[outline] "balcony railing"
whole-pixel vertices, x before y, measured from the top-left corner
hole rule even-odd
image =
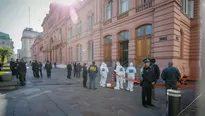
[[[136,7],[136,12],[139,12],[144,10],[147,9],[151,8],[153,4],[153,0],[149,0],[149,1]]]

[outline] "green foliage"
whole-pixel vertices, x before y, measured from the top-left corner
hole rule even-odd
[[[5,58],[8,57],[12,56],[13,54],[13,50],[9,48],[5,48],[1,47],[0,50],[1,61],[4,62]]]

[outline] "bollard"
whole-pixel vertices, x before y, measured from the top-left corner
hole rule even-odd
[[[176,116],[180,113],[181,105],[181,92],[177,90],[168,89],[167,92],[168,103],[167,106],[167,116]]]

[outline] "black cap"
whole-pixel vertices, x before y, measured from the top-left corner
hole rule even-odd
[[[145,63],[149,62],[151,61],[147,58],[142,61]]]

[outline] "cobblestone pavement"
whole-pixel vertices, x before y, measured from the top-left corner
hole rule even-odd
[[[27,76],[27,85],[24,87],[20,87],[16,90],[7,92],[0,92],[0,116],[163,116],[166,111],[166,101],[165,92],[164,88],[156,88],[156,93],[157,101],[153,101],[156,107],[150,108],[146,108],[142,107],[141,102],[141,89],[139,85],[134,86],[134,92],[129,92],[124,90],[120,90],[120,91],[107,88],[103,88],[99,87],[99,77],[96,82],[98,90],[92,90],[86,89],[82,87],[82,77],[78,78],[66,79],[66,69],[53,69],[51,78],[46,77],[45,71],[43,71],[44,75],[43,79],[35,80],[32,76],[32,72],[29,68]],[[185,89],[183,90],[182,107],[184,107],[189,104],[191,100],[195,98],[194,89]]]

